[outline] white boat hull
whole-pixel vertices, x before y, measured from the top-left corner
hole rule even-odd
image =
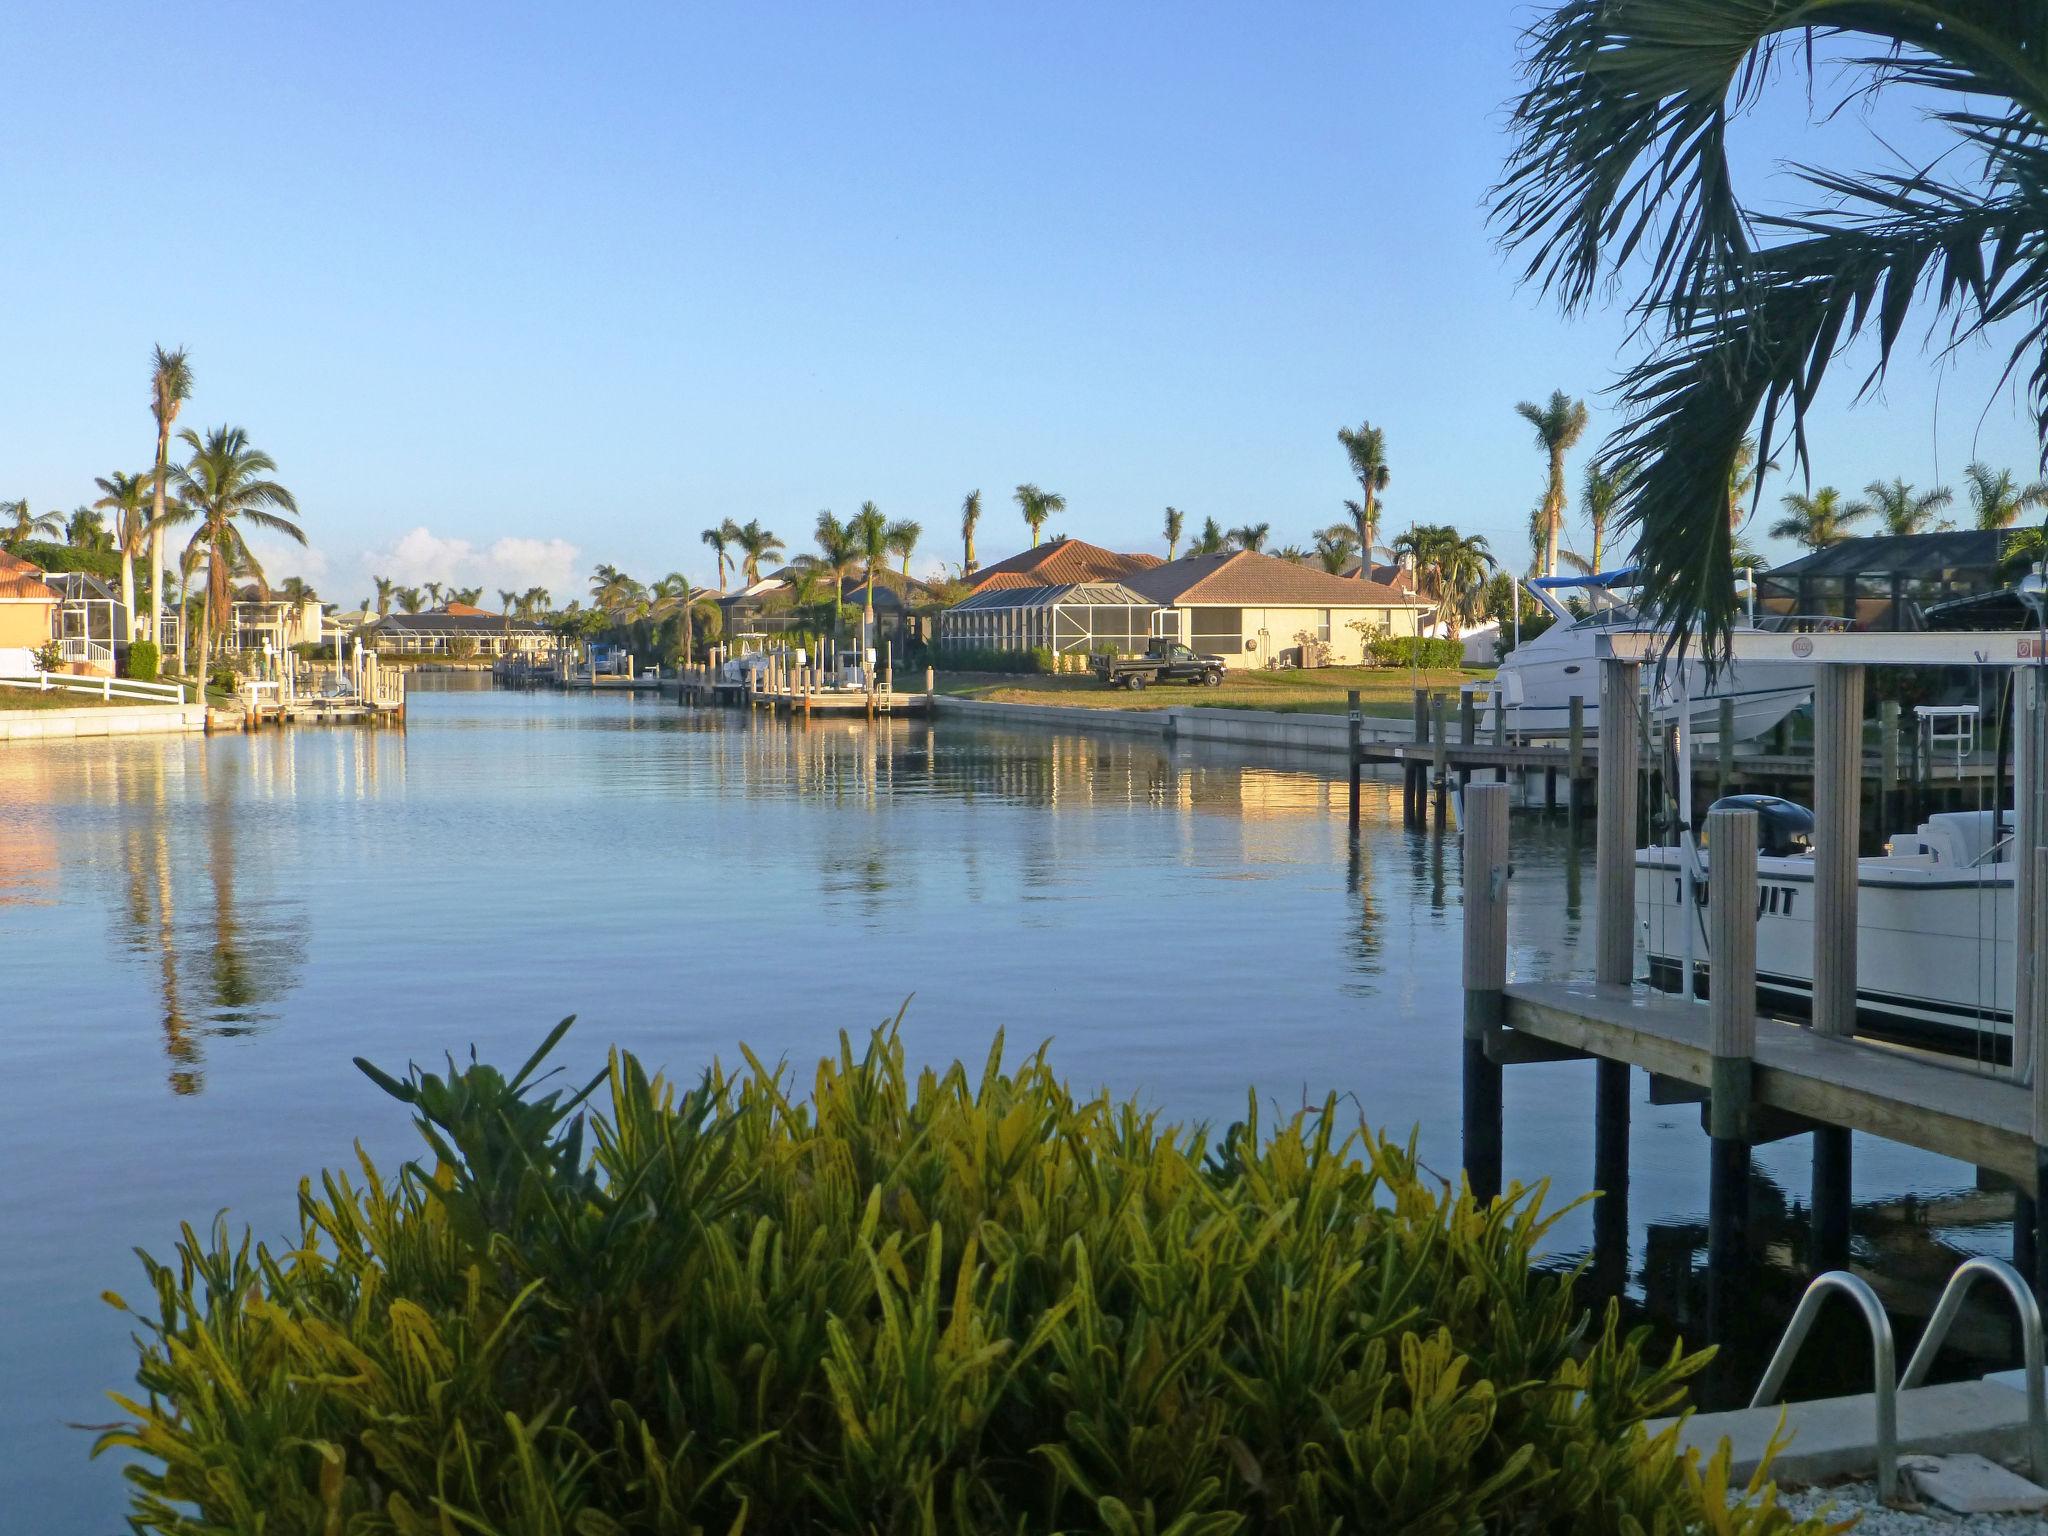
[[[1813,671],[1808,665],[1761,662],[1730,665],[1710,681],[1701,662],[1684,663],[1686,712],[1689,730],[1704,737],[1718,736],[1722,700],[1732,700],[1734,739],[1748,740],[1765,734],[1807,702],[1815,685]],[[1525,737],[1559,737],[1569,733],[1572,697],[1581,698],[1584,730],[1595,735],[1600,729],[1598,665],[1591,655],[1566,653],[1533,655],[1517,666],[1513,652],[1493,680],[1499,703],[1506,707],[1508,729]],[[1678,718],[1680,692],[1674,676],[1652,694],[1653,719],[1666,726]]]
[[[2016,909],[2010,864],[1968,869],[1878,857],[1859,860],[1857,980],[1859,1027],[1933,1037],[1967,1049],[2012,1035]],[[1813,878],[1810,858],[1758,857],[1757,976],[1759,993],[1772,1005],[1802,1012],[1811,1006],[1813,966]],[[1675,988],[1682,974],[1689,932],[1693,961],[1711,967],[1706,917],[1709,852],[1701,852],[1691,908],[1684,900],[1682,850],[1661,846],[1637,851],[1636,917],[1655,977]]]

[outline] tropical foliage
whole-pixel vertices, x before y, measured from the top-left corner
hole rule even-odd
[[[2048,481],[2037,480],[2027,485],[2018,484],[2010,470],[1993,471],[1980,461],[1967,465],[1964,473],[1966,494],[1969,502],[1972,525],[1982,531],[2007,528],[2024,512],[2048,505]]]
[[[1814,550],[1828,547],[1849,536],[1849,525],[1870,515],[1870,508],[1859,502],[1845,502],[1834,486],[1824,486],[1811,493],[1792,493],[1782,497],[1784,515],[1769,528],[1770,536],[1788,539]]]
[[[1065,496],[1043,490],[1035,484],[1027,482],[1016,487],[1014,498],[1031,533],[1031,541],[1033,548],[1039,544],[1043,526],[1051,515],[1064,511],[1066,507]]]
[[[1171,561],[1177,558],[1179,545],[1183,535],[1185,518],[1181,511],[1171,506],[1166,506],[1164,513],[1163,531],[1168,547],[1167,559]]]
[[[1528,87],[1513,110],[1514,147],[1493,205],[1507,242],[1525,256],[1525,275],[1574,311],[1623,280],[1652,347],[1619,383],[1624,420],[1602,457],[1635,469],[1617,520],[1638,534],[1648,602],[1719,652],[1737,615],[1723,494],[1741,441],[1756,429],[1764,458],[1782,440],[1808,469],[1805,422],[1833,363],[1861,339],[1876,362],[1861,378],[1866,391],[1879,385],[1916,308],[1929,313],[1951,345],[2011,322],[2010,370],[2027,381],[2038,426],[2048,401],[2048,265],[2039,256],[2048,216],[2048,71],[2039,5],[1962,0],[1877,0],[1850,6],[1672,0],[1565,0],[1537,20],[1524,53]],[[1778,215],[1746,202],[1730,148],[1737,122],[1782,84],[1871,114],[1896,100],[1929,103],[1929,130],[1945,138],[1899,170],[1806,166],[1807,205]]]
[[[982,513],[982,492],[977,488],[963,498],[961,508],[961,530],[964,548],[962,573],[971,576],[978,568],[975,544],[975,536]]]
[[[210,658],[212,636],[223,626],[232,598],[232,581],[240,575],[252,576],[260,588],[265,585],[264,573],[245,540],[248,530],[261,529],[305,544],[305,535],[294,518],[299,510],[291,493],[272,477],[277,467],[269,455],[251,446],[243,428],[225,425],[208,430],[203,438],[188,428],[178,435],[191,453],[187,463],[173,468],[171,478],[179,495],[151,531],[159,532],[188,523],[197,523],[187,548],[205,551],[207,601],[201,632],[199,659],[202,670]]]
[[[148,639],[159,638],[165,565],[164,536],[167,526],[167,501],[172,473],[169,456],[170,438],[183,403],[191,397],[194,376],[185,348],[167,350],[159,344],[152,349],[149,402],[155,429],[155,453],[153,462],[149,532],[149,608]],[[183,646],[182,622],[180,629],[181,663]]]
[[[1865,486],[1865,498],[1855,503],[1859,515],[1875,515],[1888,535],[1905,536],[1927,531],[1934,523],[1935,514],[1953,501],[1953,493],[1948,487],[1937,487],[1921,493],[1902,478],[1896,477],[1890,481],[1873,481]]]
[[[1554,1220],[1539,1187],[1485,1205],[1425,1174],[1412,1146],[1343,1125],[1335,1097],[1264,1126],[1255,1096],[1242,1123],[1215,1137],[1169,1125],[1137,1104],[1075,1097],[1039,1052],[1004,1071],[1000,1037],[982,1070],[911,1071],[893,1029],[821,1062],[808,1088],[760,1064],[671,1084],[623,1052],[579,1090],[541,1091],[541,1067],[560,1030],[509,1079],[487,1064],[372,1078],[412,1110],[430,1156],[389,1176],[367,1158],[301,1186],[298,1234],[282,1249],[187,1226],[169,1263],[144,1258],[149,1299],[137,1308],[139,1387],[97,1446],[134,1456],[131,1524],[146,1532],[632,1533],[1109,1531],[1122,1533],[1639,1531],[1800,1532],[1759,1477],[1746,1491],[1646,1422],[1679,1407],[1705,1355],[1649,1355],[1646,1337],[1578,1311],[1570,1278],[1532,1263]]]
[[[1360,482],[1361,492],[1359,500],[1346,500],[1344,504],[1352,519],[1359,548],[1366,558],[1358,574],[1365,579],[1376,540],[1379,521],[1378,499],[1387,487],[1390,477],[1384,431],[1362,421],[1358,428],[1340,427],[1337,434],[1354,476]]]
[[[1555,575],[1558,567],[1559,543],[1564,511],[1568,499],[1564,463],[1567,452],[1579,442],[1589,422],[1586,404],[1561,391],[1554,391],[1545,403],[1520,402],[1515,411],[1533,427],[1538,448],[1546,457],[1547,481],[1540,508],[1543,543],[1542,574]]]

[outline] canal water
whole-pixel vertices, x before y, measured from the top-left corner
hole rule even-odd
[[[1363,833],[1353,845],[1330,760],[1116,737],[903,720],[804,726],[628,698],[417,690],[406,731],[333,729],[12,746],[0,762],[0,1263],[0,1527],[37,1532],[114,1531],[125,1503],[116,1466],[87,1461],[88,1425],[117,1417],[104,1395],[133,1376],[126,1326],[99,1293],[139,1289],[134,1246],[167,1253],[179,1224],[224,1212],[269,1240],[290,1232],[297,1179],[366,1150],[387,1165],[416,1150],[405,1113],[350,1066],[358,1054],[391,1069],[455,1052],[515,1064],[561,1016],[578,1015],[562,1059],[588,1071],[614,1041],[683,1077],[745,1044],[799,1068],[898,1011],[914,1058],[980,1062],[999,1028],[1014,1054],[1051,1040],[1053,1060],[1074,1083],[1140,1097],[1182,1122],[1237,1120],[1251,1092],[1279,1111],[1335,1093],[1372,1124],[1417,1137],[1426,1164],[1455,1179],[1460,1138],[1457,842],[1400,826],[1397,785],[1368,783]],[[1977,1191],[1970,1167],[1858,1139],[1857,1258],[1909,1308],[1967,1251],[2006,1252],[2009,1198]],[[1707,1157],[1695,1106],[1650,1107],[1637,1092],[1627,1304],[1668,1333],[1689,1326],[1703,1252]],[[1515,819],[1511,926],[1515,972],[1555,976],[1589,969],[1593,858],[1558,821]],[[1551,1179],[1557,1202],[1584,1192],[1592,1172],[1591,1068],[1557,1063],[1507,1073],[1505,1160],[1510,1179]],[[1808,1152],[1798,1137],[1759,1151],[1757,1203],[1774,1267],[1759,1288],[1755,1327],[1773,1335],[1796,1297]],[[1592,1237],[1583,1208],[1555,1229],[1550,1262],[1574,1263]],[[1840,1373],[1866,1369],[1850,1340],[1816,1352]]]

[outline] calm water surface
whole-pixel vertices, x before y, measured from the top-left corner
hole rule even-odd
[[[999,1027],[1015,1052],[1047,1039],[1069,1079],[1143,1097],[1183,1121],[1238,1119],[1250,1090],[1280,1109],[1341,1092],[1377,1125],[1417,1130],[1426,1162],[1454,1175],[1459,1141],[1457,845],[1400,828],[1396,787],[1368,785],[1366,831],[1353,849],[1326,759],[905,721],[803,727],[641,701],[462,691],[416,694],[406,732],[330,729],[0,748],[0,1211],[0,1530],[115,1531],[123,1487],[73,1424],[114,1417],[102,1394],[133,1375],[126,1327],[98,1293],[140,1289],[132,1245],[167,1252],[179,1223],[226,1211],[267,1239],[289,1232],[298,1176],[347,1160],[355,1139],[382,1161],[413,1154],[407,1117],[349,1065],[360,1054],[391,1068],[468,1049],[513,1064],[565,1013],[581,1016],[563,1059],[588,1070],[613,1041],[685,1076],[741,1043],[800,1067],[905,1005],[908,1049],[925,1060],[981,1059]],[[1973,1199],[1968,1167],[1858,1139],[1860,1252],[1903,1294],[1962,1250],[2004,1251],[1997,1202]],[[1695,1108],[1635,1105],[1630,1295],[1671,1326],[1695,1306],[1687,1278],[1704,1245],[1706,1154]],[[1591,847],[1576,855],[1562,826],[1517,818],[1512,926],[1519,973],[1556,975],[1590,966]],[[1507,1173],[1577,1195],[1591,1178],[1591,1068],[1561,1063],[1507,1074]],[[1798,1137],[1759,1152],[1759,1201],[1793,1262],[1808,1152]],[[1781,1320],[1797,1285],[1788,1269],[1761,1288],[1759,1312]],[[1583,1211],[1556,1230],[1560,1262],[1591,1241]]]

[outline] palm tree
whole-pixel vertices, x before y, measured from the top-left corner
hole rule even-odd
[[[873,645],[874,632],[874,590],[876,573],[885,563],[890,552],[889,526],[873,501],[866,501],[847,527],[855,550],[865,565],[863,637],[863,646]]]
[[[728,522],[725,531],[728,537],[739,549],[743,557],[743,568],[747,584],[752,585],[760,581],[760,565],[763,559],[771,559],[784,553],[784,545],[772,532],[761,527],[757,520],[749,520],[743,527],[735,528]]]
[[[1873,481],[1865,486],[1867,500],[1854,503],[1866,514],[1873,512],[1881,519],[1888,534],[1896,536],[1912,535],[1925,531],[1931,523],[1935,512],[1953,501],[1952,491],[1946,487],[1937,487],[1924,493],[1916,494],[1913,487],[1900,477],[1889,482]]]
[[[446,596],[450,605],[474,607],[478,605],[485,589],[480,586],[452,588]]]
[[[1184,513],[1171,506],[1165,508],[1164,530],[1169,549],[1168,560],[1174,560],[1177,556],[1178,545],[1183,534],[1184,522]]]
[[[187,670],[188,620],[191,584],[205,552],[194,541],[179,553],[177,563],[178,585],[177,645],[178,649],[178,671],[184,675]]]
[[[1243,550],[1250,552],[1260,552],[1270,534],[1270,523],[1261,522],[1237,527],[1228,531],[1228,537]]]
[[[1049,515],[1066,510],[1066,501],[1063,495],[1043,491],[1033,483],[1023,483],[1016,488],[1014,497],[1031,532],[1032,547],[1038,546],[1042,528]]]
[[[1586,467],[1582,488],[1581,507],[1591,529],[1590,566],[1594,572],[1601,571],[1607,532],[1633,470],[1625,466],[1609,468],[1595,461]]]
[[[378,575],[372,577],[376,591],[376,602],[377,616],[381,619],[389,613],[396,584],[394,579]]]
[[[2048,267],[2036,258],[2048,220],[2048,185],[2038,172],[2048,143],[2048,74],[2038,6],[1957,0],[1876,0],[1851,6],[1722,3],[1718,0],[1552,0],[1522,49],[1527,86],[1513,113],[1514,147],[1493,203],[1507,243],[1527,253],[1525,275],[1575,311],[1629,274],[1624,300],[1642,320],[1651,346],[1619,383],[1622,422],[1604,455],[1639,467],[1621,518],[1636,529],[1647,605],[1722,654],[1737,613],[1726,526],[1716,504],[1740,439],[1755,426],[1764,450],[1789,437],[1797,465],[1811,473],[1806,425],[1837,359],[1853,356],[1862,389],[1878,386],[1917,307],[1947,346],[1985,337],[2003,319],[2019,320],[2006,374],[2028,378],[2038,431],[2048,410]],[[1821,165],[1800,168],[1812,195],[1780,216],[1759,215],[1734,164],[1741,123],[1803,59],[1809,100],[1822,79],[1857,111],[1880,115],[1883,101],[1903,97],[1946,142],[1916,146],[1905,170]],[[1814,31],[1829,39],[1824,63],[1815,63]]]
[[[317,600],[318,594],[314,587],[301,576],[294,575],[284,579],[275,589],[275,595],[280,599],[295,603],[311,600]]]
[[[1811,494],[1791,493],[1781,499],[1786,514],[1768,528],[1769,536],[1789,539],[1813,550],[1824,549],[1848,537],[1848,524],[1869,515],[1871,509],[1861,503],[1844,503],[1836,487],[1824,486]]]
[[[121,557],[121,595],[122,609],[133,638],[136,628],[134,563],[144,544],[151,515],[152,476],[147,472],[131,475],[115,470],[110,476],[96,478],[95,483],[103,495],[94,505],[113,514],[115,538]],[[145,637],[154,643],[158,638],[155,633]]]
[[[150,526],[150,575],[149,640],[159,638],[164,567],[163,531],[167,524],[166,494],[170,477],[169,446],[172,429],[183,403],[191,396],[193,376],[186,350],[181,347],[168,351],[158,344],[152,352],[150,407],[156,427],[156,448],[153,473],[153,502]]]
[[[607,614],[615,617],[623,611],[639,590],[639,584],[614,565],[604,562],[594,569],[590,582],[593,604]]]
[[[1739,529],[1762,478],[1778,468],[1775,459],[1758,464],[1758,442],[1754,437],[1744,437],[1739,442],[1728,473],[1728,520],[1731,533]]]
[[[552,607],[552,595],[546,588],[536,585],[528,589],[520,595],[521,617],[535,619],[547,614]]]
[[[836,519],[827,508],[818,514],[813,537],[819,549],[819,565],[830,575],[833,585],[833,611],[834,638],[839,634],[843,619],[843,590],[846,577],[858,560],[860,552],[852,527]]]
[[[151,528],[153,533],[193,520],[198,524],[187,547],[205,549],[207,569],[206,606],[198,657],[202,670],[211,658],[213,635],[221,629],[231,601],[232,582],[237,573],[252,575],[260,591],[268,588],[261,567],[247,546],[244,528],[260,529],[285,536],[303,545],[307,539],[295,520],[299,510],[291,493],[272,477],[277,465],[268,454],[250,446],[245,429],[225,425],[209,430],[203,439],[187,427],[178,436],[191,452],[188,461],[171,472],[180,497]]]
[[[1487,584],[1498,565],[1483,535],[1461,535],[1448,526],[1442,528],[1433,552],[1438,612],[1452,639],[1457,639],[1460,629],[1478,621],[1485,605]]]
[[[900,520],[890,524],[887,531],[889,546],[892,552],[901,557],[901,574],[907,580],[910,559],[922,532],[921,525],[913,520]]]
[[[94,552],[104,551],[112,547],[113,539],[101,515],[88,507],[77,507],[66,521],[64,531],[65,542],[72,548]]]
[[[1973,525],[1982,531],[2009,527],[2023,511],[2048,504],[2048,481],[2037,481],[2021,487],[2009,470],[1993,471],[1982,462],[1973,462],[1965,468],[1966,492],[1971,505]]]
[[[0,504],[0,511],[12,520],[5,536],[5,542],[13,547],[41,536],[52,538],[62,536],[64,522],[56,513],[32,514],[28,500],[21,498],[12,502]]]
[[[1556,574],[1559,536],[1567,497],[1564,456],[1582,437],[1589,421],[1585,402],[1573,399],[1561,390],[1555,391],[1542,406],[1528,401],[1518,403],[1515,410],[1534,428],[1539,449],[1547,456],[1548,481],[1544,501],[1545,544],[1544,575]]]
[[[1212,515],[1207,517],[1191,549],[1191,554],[1210,555],[1222,552],[1225,546],[1226,536]]]
[[[964,563],[962,569],[964,575],[971,576],[978,567],[974,542],[975,534],[982,512],[982,492],[977,489],[964,496],[961,508],[961,529],[964,547]]]
[[[722,595],[726,589],[726,576],[729,546],[734,542],[737,529],[729,518],[717,526],[702,530],[701,536],[702,542],[713,550],[716,560],[718,592]]]
[[[393,594],[400,612],[408,615],[420,613],[425,598],[420,588],[411,586],[397,587]]]
[[[1358,544],[1366,558],[1360,564],[1359,579],[1365,579],[1369,576],[1370,556],[1378,531],[1378,498],[1388,485],[1390,477],[1383,429],[1372,427],[1369,422],[1362,422],[1358,429],[1339,428],[1337,436],[1346,453],[1353,473],[1361,485],[1361,498],[1355,502],[1347,500],[1345,504],[1353,516]]]
[[[1344,565],[1358,549],[1357,536],[1351,525],[1334,524],[1317,532],[1314,539],[1314,553],[1325,571],[1331,575],[1341,574]]]

